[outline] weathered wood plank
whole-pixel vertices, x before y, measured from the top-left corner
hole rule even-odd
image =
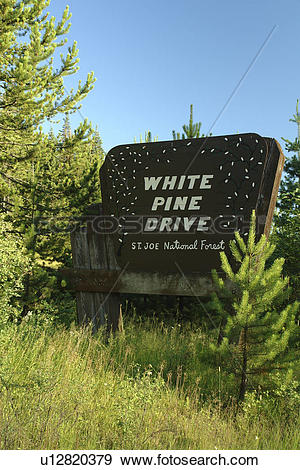
[[[117,267],[114,252],[107,248],[110,242],[107,235],[101,234],[94,230],[92,222],[93,216],[102,215],[102,209],[101,204],[96,204],[87,209],[87,214],[82,220],[86,222],[71,234],[71,243],[74,269],[89,270],[109,269],[111,265],[115,270]],[[76,289],[77,291],[76,297],[78,321],[82,324],[87,324],[92,323],[92,327],[94,332],[101,326],[106,324],[108,332],[113,332],[118,329],[120,313],[120,297],[119,293],[111,293],[109,289],[105,291],[93,291]]]
[[[86,228],[78,228],[78,230],[71,232],[71,241],[73,264],[74,268],[84,269],[90,269],[90,263],[88,246],[87,241],[87,235]],[[89,292],[79,291],[76,294],[76,299],[77,317],[80,324],[89,324],[92,320],[94,309],[93,297],[94,295]]]
[[[279,155],[277,164],[276,169],[273,170],[274,178],[273,187],[269,182],[270,190],[269,188],[270,197],[270,201],[266,218],[265,227],[264,234],[265,232],[266,237],[270,237],[269,236],[271,229],[272,220],[276,204],[277,197],[280,184],[281,177],[283,170],[285,157],[284,156],[280,144],[274,140],[274,145],[277,144],[277,150]]]
[[[110,292],[158,295],[209,296],[214,291],[212,280],[209,276],[205,277],[197,275],[182,275],[178,273],[171,274],[135,272],[125,271],[121,273],[119,270],[112,271],[106,270],[86,270],[82,269],[70,270],[62,270],[62,275],[67,279],[68,287],[83,292]]]

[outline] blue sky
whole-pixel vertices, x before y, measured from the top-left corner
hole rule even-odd
[[[225,0],[154,0],[150,2],[141,0],[68,0],[52,0],[49,9],[50,13],[59,19],[66,4],[70,6],[72,26],[68,35],[68,45],[77,40],[79,49],[80,72],[64,81],[68,90],[80,80],[84,80],[89,71],[94,71],[97,81],[93,90],[82,103],[81,115],[88,118],[98,128],[106,151],[117,145],[132,142],[148,129],[161,140],[172,140],[172,129],[179,131],[184,123],[188,123],[190,103],[194,104],[194,121],[202,121],[202,133],[208,131],[275,24],[274,32],[212,130],[213,135],[254,132],[264,136],[276,137],[283,146],[281,136],[293,140],[296,135],[296,125],[288,121],[295,112],[296,100],[300,97],[299,36],[300,0]],[[76,126],[82,117],[77,112],[72,118],[72,125]]]

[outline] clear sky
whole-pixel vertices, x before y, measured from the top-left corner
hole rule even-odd
[[[60,19],[65,5],[69,4],[72,15],[68,44],[76,40],[79,48],[80,71],[65,81],[68,90],[80,79],[84,80],[88,71],[94,71],[97,81],[93,90],[82,103],[81,114],[97,125],[106,151],[117,145],[132,142],[148,129],[161,140],[172,140],[172,129],[179,131],[184,123],[188,123],[190,103],[194,105],[194,121],[202,121],[202,133],[207,133],[271,31],[276,26],[274,31],[212,130],[213,135],[218,135],[248,132],[256,132],[263,136],[276,137],[283,146],[281,136],[293,140],[296,135],[296,125],[288,121],[295,112],[296,101],[300,96],[300,40],[299,36],[300,14],[300,0],[294,0],[102,0],[51,0],[49,12]],[[75,127],[82,118],[77,112],[70,121]]]

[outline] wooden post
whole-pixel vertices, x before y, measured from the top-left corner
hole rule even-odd
[[[100,269],[113,270],[115,271],[120,269],[117,265],[115,258],[111,237],[107,234],[102,234],[95,232],[92,222],[94,217],[102,215],[102,204],[94,204],[87,209],[87,216],[82,220],[86,222],[79,225],[71,234],[71,240],[73,263],[74,269],[91,269],[96,270]],[[121,312],[120,294],[107,292],[76,292],[77,314],[79,323],[87,325],[91,323],[93,332],[96,332],[100,326],[106,325],[107,333],[114,333],[119,329]]]

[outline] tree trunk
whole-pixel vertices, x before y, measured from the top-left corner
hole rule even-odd
[[[244,327],[241,332],[239,342],[239,348],[241,349],[242,357],[242,361],[241,380],[240,385],[239,396],[238,401],[241,402],[244,400],[247,386],[247,327]]]

